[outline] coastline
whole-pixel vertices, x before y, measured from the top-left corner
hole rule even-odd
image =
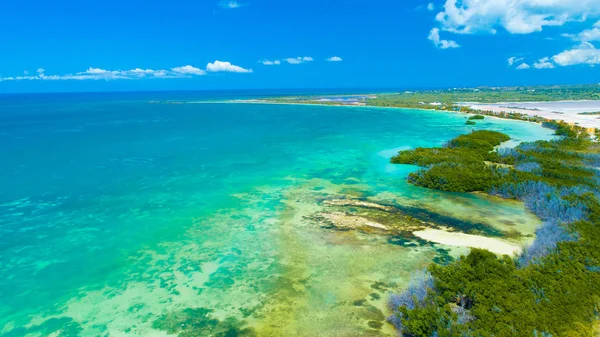
[[[388,108],[427,111],[452,112],[470,114],[483,114],[488,117],[494,117],[502,119],[514,119],[522,121],[538,123],[549,121],[563,122],[571,125],[583,127],[592,135],[600,128],[600,100],[568,100],[546,101],[528,101],[516,102],[504,101],[493,103],[485,103],[473,101],[466,102],[456,102],[445,108],[440,109],[435,108],[443,105],[431,105],[432,108],[400,106],[382,106],[363,101],[358,104],[346,104],[335,102],[324,104],[312,101],[286,102],[275,101],[267,99],[263,100],[239,100],[223,101],[218,103],[253,104],[279,104],[321,106],[357,107]],[[590,107],[567,107],[568,105],[586,104]],[[555,107],[558,105],[565,105],[562,107]]]
[[[525,241],[518,243],[485,236],[475,235],[459,232],[450,232],[432,228],[422,230],[413,232],[415,236],[426,241],[448,247],[454,247],[455,249],[466,248],[471,249],[476,248],[485,249],[495,254],[502,255],[516,256],[522,253],[526,246],[530,244]],[[292,102],[254,101],[220,101],[218,102],[195,102],[190,104],[208,104],[212,103],[223,104],[248,104],[281,105],[309,106],[326,107],[359,108],[394,109],[424,111],[458,115],[473,115],[473,112],[445,110],[446,109],[433,109],[402,107],[385,107],[373,105],[331,104]],[[486,115],[487,118],[506,121],[511,120],[517,122],[537,124],[544,127],[540,121],[526,120],[511,118],[504,118],[500,116]],[[481,192],[468,192],[467,194],[477,195],[491,197],[495,196]],[[502,199],[503,202],[508,202],[512,200]],[[515,202],[522,203],[520,200]],[[544,140],[540,138],[535,140]]]
[[[600,128],[600,119],[598,119],[600,107],[600,102],[588,100],[573,100],[571,101],[553,101],[531,102],[500,102],[496,103],[462,102],[458,105],[466,107],[475,111],[498,113],[521,114],[536,118],[541,118],[549,120],[566,122],[568,124],[580,126],[589,129],[596,129]],[[589,105],[577,106],[583,103],[588,103]]]
[[[432,243],[459,248],[477,248],[486,249],[496,254],[513,256],[521,253],[525,247],[525,243],[521,242],[520,244],[491,237],[481,236],[458,232],[448,232],[432,228],[414,232],[413,234],[421,239]],[[224,101],[205,101],[183,102],[183,104],[240,104],[263,105],[283,105],[304,106],[327,107],[358,108],[392,109],[424,111],[467,116],[477,113],[472,111],[421,108],[368,105],[346,104],[324,104],[316,102],[307,103],[303,102],[284,102],[265,100],[226,100]],[[510,120],[541,125],[542,121],[534,120],[504,117],[500,115],[491,115],[485,114],[486,118],[498,120]],[[489,194],[480,192],[468,192],[467,194],[490,196]]]
[[[121,239],[128,244],[132,238],[146,246],[131,251],[132,263],[114,274],[113,281],[127,280],[122,287],[99,288],[91,277],[80,284],[90,286],[79,292],[79,285],[58,299],[61,320],[71,319],[90,335],[117,334],[135,325],[128,334],[142,336],[164,332],[166,326],[184,326],[191,332],[195,327],[188,322],[216,316],[222,329],[230,317],[246,321],[239,328],[256,328],[260,335],[289,335],[302,330],[308,335],[332,334],[344,325],[348,335],[396,335],[385,319],[392,313],[387,304],[389,293],[404,291],[409,284],[410,274],[430,266],[448,264],[482,244],[497,254],[512,252],[504,246],[491,247],[499,242],[527,247],[542,222],[520,202],[479,192],[461,193],[443,192],[409,185],[405,178],[412,168],[389,164],[389,158],[400,150],[440,145],[458,134],[477,129],[500,130],[523,142],[551,133],[538,125],[488,119],[473,128],[465,124],[464,111],[375,106],[367,107],[402,110],[360,109],[354,110],[250,105],[255,104],[293,104],[270,102],[222,102],[209,106],[146,106],[141,101],[138,109],[122,109],[137,111],[128,124],[104,122],[113,120],[111,116],[100,115],[98,124],[111,126],[106,132],[134,135],[139,146],[121,153],[123,170],[110,181],[98,167],[117,155],[93,147],[84,148],[99,160],[89,167],[108,186],[122,186],[123,177],[141,184],[133,190],[127,186],[108,201],[131,207],[131,211],[116,209],[133,228],[149,228],[150,240],[127,231],[109,233],[102,242],[118,248]],[[85,219],[85,212],[102,217],[113,205],[92,203],[93,199],[82,199],[98,208],[83,208],[76,218]],[[33,328],[42,329],[56,318],[43,314],[34,317]],[[29,322],[29,318],[19,312],[7,317],[16,328]],[[146,248],[156,238],[154,229],[174,234],[156,241],[158,249]],[[170,175],[165,175],[165,161],[137,156],[176,155],[168,160]],[[395,144],[406,146],[383,154],[375,152]],[[60,235],[70,241],[57,241],[63,246],[83,237]],[[121,148],[120,140],[97,138],[112,143]],[[22,279],[31,278],[34,273],[24,269]],[[134,175],[127,175],[133,164],[138,165]],[[88,260],[104,268],[103,260],[92,260]],[[54,257],[50,250],[41,250],[45,256]],[[318,107],[350,105],[310,104]],[[160,206],[146,210],[147,202]],[[420,231],[436,235],[419,237]],[[164,119],[156,119],[155,108]],[[194,216],[188,226],[186,215]],[[432,113],[437,110],[457,115]],[[83,133],[68,133],[71,138]],[[155,320],[161,329],[152,328]],[[148,131],[148,123],[157,127]],[[247,132],[254,125],[256,133]],[[94,174],[83,179],[96,179]],[[144,270],[144,278],[137,277]]]
[[[600,216],[596,165],[590,165],[590,156],[595,155],[597,146],[591,141],[587,130],[580,126],[554,122],[553,126],[562,138],[549,142],[545,141],[530,143],[509,153],[497,153],[492,157],[490,151],[509,135],[480,130],[457,137],[444,147],[403,151],[393,158],[392,163],[418,165],[424,169],[410,177],[412,184],[430,189],[460,192],[479,191],[509,199],[521,200],[543,223],[536,231],[536,240],[520,251],[482,238],[469,237],[461,234],[428,229],[414,234],[427,240],[477,248],[446,266],[431,265],[424,274],[415,276],[410,288],[390,298],[390,306],[395,310],[390,319],[400,334],[428,336],[437,331],[465,331],[474,328],[517,335],[526,335],[542,326],[554,335],[558,331],[571,331],[573,324],[592,331],[597,325],[598,315],[589,309],[597,307],[597,299],[581,303],[567,303],[575,291],[581,297],[599,293],[589,284],[597,284],[597,268],[589,266],[589,261],[598,259],[597,243],[598,231],[597,222]],[[481,314],[496,310],[500,312],[506,307],[520,309],[505,314],[517,321],[526,311],[536,318],[515,330],[515,325],[497,326],[497,317]],[[432,299],[431,303],[425,301],[416,304],[404,300],[414,294],[414,288],[426,288],[419,300]],[[487,157],[497,166],[509,164],[514,167],[507,171],[485,167]],[[579,312],[563,321],[556,321],[557,314],[566,310]],[[444,319],[452,313],[478,318],[456,321]],[[539,292],[530,288],[531,281],[542,290],[545,301],[540,301]],[[568,269],[577,271],[575,276],[565,279],[563,272]],[[422,319],[424,311],[435,318],[426,323]],[[499,258],[497,254],[502,250],[513,253]],[[519,294],[511,298],[498,295],[506,293]],[[490,270],[504,270],[501,274],[488,273]]]
[[[156,102],[151,102],[154,104],[232,104],[273,105],[311,106],[326,107],[358,108],[396,109],[446,113],[450,113],[458,115],[472,115],[486,112],[486,110],[477,110],[469,111],[457,110],[457,111],[442,109],[429,109],[420,107],[383,106],[364,104],[365,105],[347,104],[331,104],[313,103],[291,102],[258,101],[243,101],[232,100],[228,101],[204,101],[182,102],[170,102],[166,103]],[[543,121],[538,120],[514,118],[515,116],[511,114],[512,118],[494,114],[485,114],[486,117],[502,120],[515,120],[520,122],[524,122],[537,124],[541,124]],[[531,115],[532,118],[539,117]],[[555,120],[559,122],[563,120]]]

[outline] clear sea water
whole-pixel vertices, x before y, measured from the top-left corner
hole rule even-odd
[[[407,184],[406,177],[415,167],[388,165],[389,158],[399,149],[438,145],[473,128],[465,124],[465,115],[439,112],[380,108],[245,104],[149,104],[154,100],[197,100],[252,97],[242,93],[211,95],[191,93],[48,94],[0,96],[0,336],[224,336],[247,335],[270,336],[374,336],[394,334],[384,321],[386,293],[403,288],[412,272],[430,264],[443,248],[456,255],[464,250],[443,246],[404,247],[377,235],[331,231],[310,221],[311,216],[321,211],[323,198],[357,196],[376,201],[431,210],[452,218],[479,222],[497,228],[512,227],[530,235],[539,223],[521,204],[473,194],[455,194],[430,191]],[[548,139],[552,132],[536,124],[487,118],[474,127],[506,132],[517,141]]]

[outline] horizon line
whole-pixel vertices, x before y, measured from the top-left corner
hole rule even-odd
[[[269,91],[292,91],[296,90],[301,91],[315,91],[320,90],[337,91],[352,90],[350,91],[369,90],[377,90],[379,94],[384,92],[378,90],[386,90],[385,92],[393,91],[393,92],[404,91],[455,90],[462,90],[488,88],[493,89],[514,88],[518,87],[531,88],[571,87],[582,86],[600,86],[600,83],[579,83],[577,84],[525,84],[503,85],[454,86],[433,86],[429,87],[425,86],[405,87],[315,87],[266,88],[251,88],[229,89],[183,89],[175,90],[171,89],[157,90],[130,90],[98,91],[61,91],[5,92],[0,92],[0,96],[19,95],[33,95],[64,94],[88,94],[145,93],[194,92],[246,92]],[[362,93],[374,93],[366,91]]]

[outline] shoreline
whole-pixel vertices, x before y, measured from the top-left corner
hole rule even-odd
[[[460,106],[476,111],[485,112],[489,112],[497,114],[504,113],[525,115],[530,117],[562,122],[572,125],[579,126],[588,129],[593,133],[600,128],[600,101],[586,100],[564,100],[560,101],[520,102],[502,102],[492,103],[464,102],[456,103]]]
[[[523,248],[521,245],[490,237],[485,236],[468,234],[460,232],[452,232],[431,228],[413,232],[414,235],[424,240],[448,246],[486,249],[491,252],[500,255],[506,255],[513,256],[521,254]]]
[[[424,240],[437,244],[445,245],[460,248],[482,248],[501,255],[506,254],[512,256],[521,252],[525,248],[520,244],[500,240],[496,238],[475,235],[459,232],[449,232],[433,229],[429,229],[412,233]],[[359,108],[395,109],[425,111],[430,112],[449,113],[458,116],[467,116],[476,114],[472,112],[435,109],[418,108],[400,107],[389,107],[369,105],[329,104],[294,102],[280,102],[257,100],[231,100],[229,101],[206,101],[184,102],[181,104],[248,104],[281,105],[309,106],[324,107]],[[503,118],[502,116],[486,115],[486,117],[498,120],[512,120],[516,122],[524,122],[536,124],[543,127],[541,121],[526,120],[514,118]],[[466,194],[471,194],[491,197],[495,197],[486,193],[470,192]],[[504,199],[502,201],[510,201]]]
[[[599,111],[600,111],[600,101],[590,100],[571,100],[549,101],[507,102],[486,103],[474,102],[456,102],[455,105],[472,110],[470,111],[441,109],[417,107],[383,106],[364,104],[327,104],[317,103],[258,101],[223,101],[218,103],[253,104],[271,104],[294,105],[325,106],[348,107],[360,107],[379,108],[400,109],[424,111],[433,111],[462,114],[483,114],[487,117],[502,119],[515,120],[540,124],[544,121],[553,121],[566,123],[570,125],[579,126],[585,128],[592,136],[600,127],[600,112],[596,114],[583,114],[577,111],[567,112],[559,112],[541,109],[536,106],[547,104],[558,104],[597,103]],[[528,104],[535,105],[531,108],[516,107],[524,104]],[[500,114],[507,114],[515,118],[504,117]],[[507,104],[515,105],[515,107],[502,107]],[[518,115],[527,117],[534,120],[524,119]]]
[[[419,107],[408,107],[386,106],[371,105],[333,104],[312,103],[292,102],[255,101],[238,101],[232,100],[230,101],[204,101],[182,102],[151,102],[154,104],[246,104],[283,105],[306,106],[332,107],[353,108],[366,108],[389,109],[393,109],[412,110],[433,112],[448,113],[452,113],[458,115],[474,115],[480,113],[486,112],[485,110],[463,111],[455,111],[443,109],[430,109]],[[490,118],[494,118],[502,120],[513,120],[523,122],[538,124],[542,124],[542,121],[528,120],[517,118],[509,118],[494,114],[485,114],[486,117]],[[537,117],[542,118],[538,116],[527,115],[533,118]],[[559,122],[563,120],[555,120]]]
[[[516,256],[521,254],[528,244],[518,243],[502,240],[497,238],[478,235],[469,234],[461,232],[454,232],[431,228],[425,229],[413,232],[413,235],[423,240],[436,244],[455,248],[480,249],[485,249],[495,254],[502,255]],[[399,107],[386,107],[370,105],[327,104],[291,102],[247,101],[223,101],[218,104],[254,104],[277,105],[285,105],[329,107],[354,108],[399,109],[446,113],[454,114],[458,116],[463,115],[467,116],[477,114],[472,112],[434,109]],[[541,121],[525,120],[513,118],[504,118],[500,116],[496,116],[484,115],[488,118],[492,118],[498,120],[512,120],[516,122],[523,122],[536,124],[546,128]],[[494,195],[481,192],[466,192],[470,194],[494,198],[499,198]],[[511,202],[524,203],[519,200],[513,200],[500,198],[504,202]],[[541,220],[536,216],[540,221],[538,228],[541,226]],[[210,102],[197,102],[200,104]]]

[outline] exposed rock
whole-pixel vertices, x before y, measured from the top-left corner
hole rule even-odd
[[[383,205],[371,202],[353,199],[332,199],[330,200],[325,200],[323,203],[328,206],[353,206],[367,208],[376,209],[388,212],[393,212],[397,210],[393,207]]]
[[[337,228],[344,229],[356,229],[367,228],[376,229],[388,232],[389,228],[379,223],[375,222],[363,217],[345,213],[341,212],[334,212],[332,213],[321,213],[315,216],[315,219],[320,221],[325,222]]]

